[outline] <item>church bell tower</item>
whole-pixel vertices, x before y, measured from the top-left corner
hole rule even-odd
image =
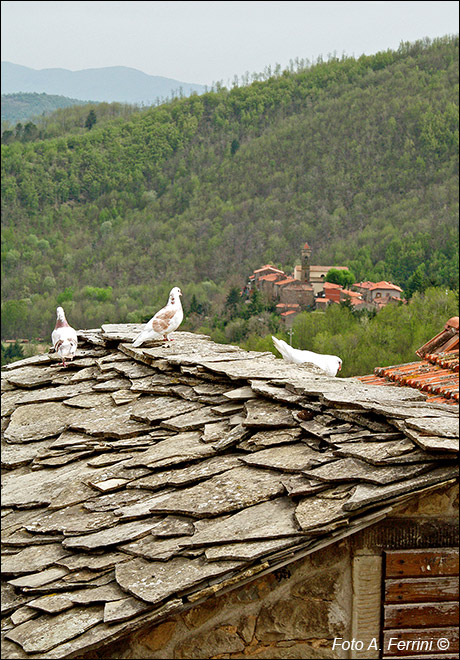
[[[305,243],[302,249],[301,254],[301,282],[310,284],[310,265],[311,249],[307,242]]]

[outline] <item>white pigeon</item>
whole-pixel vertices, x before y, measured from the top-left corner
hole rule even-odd
[[[71,360],[75,357],[78,341],[76,331],[69,324],[66,319],[64,311],[62,307],[57,307],[56,311],[57,315],[56,324],[51,336],[53,347],[61,358],[63,366],[67,366],[66,360]]]
[[[298,364],[309,362],[314,364],[319,367],[331,377],[336,377],[337,371],[341,370],[342,364],[342,360],[338,356],[323,354],[318,354],[312,351],[296,349],[290,346],[284,341],[272,336],[273,343],[286,361]]]
[[[180,299],[182,293],[179,287],[174,287],[170,292],[167,305],[157,312],[148,322],[133,342],[133,347],[138,347],[148,340],[159,339],[163,338],[166,342],[170,340],[169,335],[177,329],[183,320],[183,311]]]

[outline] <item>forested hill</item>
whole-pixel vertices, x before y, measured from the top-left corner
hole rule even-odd
[[[1,94],[1,121],[10,124],[14,124],[32,119],[37,116],[50,114],[59,108],[64,108],[87,103],[80,100],[58,95],[50,95],[43,93],[12,93],[12,94]]]
[[[45,141],[15,141],[2,147],[3,241],[2,245],[4,337],[47,335],[53,321],[57,302],[63,302],[76,327],[92,327],[104,322],[140,321],[164,303],[171,285],[181,285],[185,307],[192,297],[211,311],[217,310],[233,285],[241,285],[252,270],[270,261],[288,271],[299,258],[301,245],[307,240],[313,250],[312,262],[349,265],[358,280],[392,280],[409,294],[433,284],[458,289],[458,37],[445,38],[402,45],[399,49],[362,57],[336,59],[267,74],[249,84],[174,100],[169,103],[104,122]]]

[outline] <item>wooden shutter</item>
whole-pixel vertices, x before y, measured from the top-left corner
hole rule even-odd
[[[406,660],[424,657],[428,660],[458,658],[459,641],[458,636],[459,608],[458,604],[459,590],[459,551],[455,548],[443,548],[439,549],[407,550],[388,551],[384,553],[383,654],[384,659],[402,657]]]

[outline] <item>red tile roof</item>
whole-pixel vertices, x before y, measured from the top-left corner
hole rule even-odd
[[[358,377],[360,381],[368,384],[409,386],[421,390],[429,396],[431,401],[453,404],[459,404],[459,328],[458,317],[454,317],[446,323],[443,331],[415,352],[424,359],[420,361],[385,367],[378,367],[374,369],[374,374]]]
[[[283,271],[271,265],[265,265],[263,267],[253,271],[254,274],[257,273],[261,272],[265,270],[270,270],[275,271],[279,273],[283,273]]]

